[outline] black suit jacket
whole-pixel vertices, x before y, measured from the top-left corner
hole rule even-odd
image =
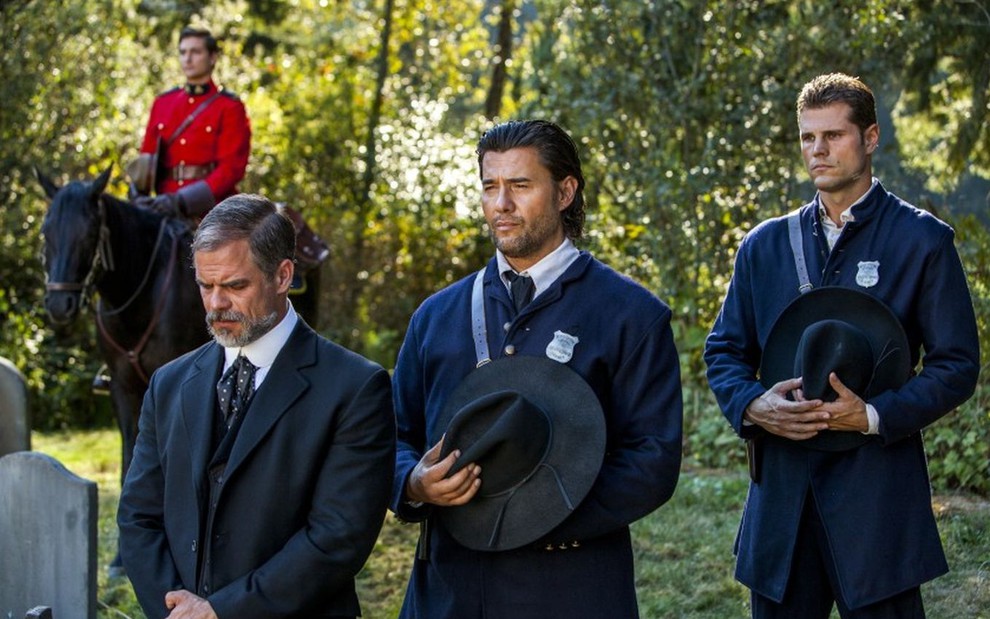
[[[210,591],[201,591],[221,619],[296,617],[354,617],[360,613],[353,579],[366,561],[382,525],[392,479],[395,437],[389,375],[379,366],[319,336],[300,320],[253,399],[230,455],[212,519],[208,504],[210,493],[207,475],[216,402],[215,389],[224,349],[212,342],[162,367],[153,376],[144,399],[134,457],[122,490],[118,512],[121,558],[148,618],[165,617],[164,594],[179,588],[197,592],[199,556],[208,550]]]

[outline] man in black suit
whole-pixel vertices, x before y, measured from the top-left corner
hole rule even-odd
[[[140,602],[149,618],[355,618],[360,612],[353,579],[368,557],[382,525],[392,479],[395,438],[389,375],[379,366],[319,336],[297,316],[286,296],[293,276],[294,228],[266,198],[239,194],[224,200],[202,220],[193,243],[195,271],[214,341],[162,367],[153,376],[143,403],[133,461],[122,491],[118,513],[122,559]]]

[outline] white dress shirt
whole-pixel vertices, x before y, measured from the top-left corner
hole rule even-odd
[[[276,326],[256,340],[243,347],[224,348],[225,358],[224,366],[221,377],[233,363],[239,354],[244,354],[251,363],[257,367],[254,378],[255,390],[259,387],[267,375],[275,359],[290,336],[298,321],[298,317],[291,303],[287,300],[287,313]]]
[[[560,277],[579,255],[579,251],[570,239],[565,237],[564,241],[553,251],[528,269],[518,274],[531,277],[535,288],[533,297],[534,299],[547,289],[550,285]],[[505,276],[505,271],[514,271],[505,256],[500,250],[496,250],[496,258],[500,276],[507,290],[511,290],[509,281]]]

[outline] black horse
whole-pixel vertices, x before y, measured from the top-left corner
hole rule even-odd
[[[186,222],[166,218],[103,193],[112,168],[107,169],[91,183],[73,181],[61,189],[38,170],[37,177],[51,202],[42,227],[46,276],[45,308],[54,324],[67,324],[77,316],[94,288],[99,294],[95,317],[101,351],[111,374],[110,394],[122,435],[122,482],[131,461],[142,397],[155,369],[206,341],[205,314],[191,270],[190,246],[192,231]],[[286,214],[297,229],[297,273],[290,295],[297,312],[313,325],[317,324],[320,267],[330,250],[295,211],[288,210]]]
[[[92,182],[73,181],[60,188],[37,169],[38,179],[51,202],[42,226],[46,280],[45,308],[53,323],[66,324],[76,318],[94,290],[99,294],[94,313],[100,350],[110,372],[110,396],[122,437],[122,483],[132,460],[142,399],[152,373],[160,366],[207,341],[204,309],[191,268],[191,229],[186,221],[167,218],[104,193],[112,168],[108,168]],[[289,213],[301,241],[297,249],[297,280],[290,294],[295,308],[304,319],[315,325],[317,320],[321,263],[329,252],[322,240],[309,229],[298,214]],[[111,567],[118,574],[119,556]]]
[[[142,209],[103,193],[110,175],[110,167],[91,182],[73,181],[60,188],[39,171],[37,176],[51,202],[42,226],[46,280],[45,308],[53,323],[66,324],[76,317],[94,289],[99,295],[93,314],[97,327],[99,347],[111,374],[110,395],[122,437],[122,481],[132,459],[141,402],[153,370],[208,340],[202,301],[192,273],[190,254],[191,232],[185,223]]]

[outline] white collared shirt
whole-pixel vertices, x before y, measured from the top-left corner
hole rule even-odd
[[[570,238],[565,237],[564,241],[553,251],[528,269],[518,274],[532,277],[535,288],[533,297],[534,299],[556,281],[579,256],[579,251],[574,245]],[[511,290],[509,281],[505,276],[505,271],[514,271],[505,256],[500,250],[496,250],[496,257],[499,274],[507,290]]]
[[[289,338],[298,321],[298,317],[291,303],[287,300],[287,313],[276,326],[256,340],[240,348],[224,348],[225,359],[224,366],[221,376],[233,363],[239,354],[244,354],[252,364],[258,368],[254,378],[255,388],[257,389],[267,375],[275,359]]]
[[[825,205],[819,200],[819,216],[828,245],[829,250],[833,249],[846,223],[856,220],[852,209],[863,202],[866,197],[875,187],[879,182],[877,178],[873,176],[870,188],[849,207],[840,213],[839,217],[841,225],[836,225],[828,215]]]

